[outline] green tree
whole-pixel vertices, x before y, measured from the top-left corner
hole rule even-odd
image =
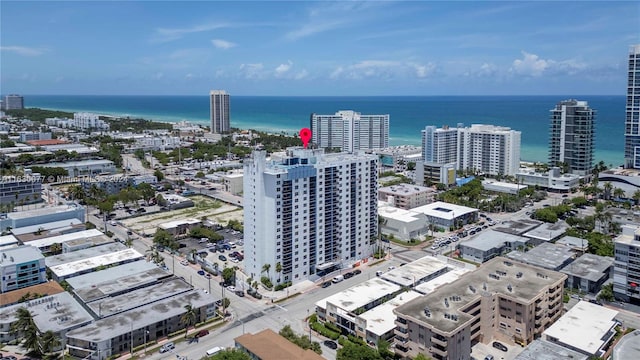
[[[390,349],[390,343],[384,339],[380,339],[378,342],[377,346],[377,350],[379,354],[382,358],[386,359],[393,356],[393,352]]]
[[[57,348],[61,346],[61,340],[53,331],[49,330],[42,334],[41,339],[41,349],[42,353],[46,354],[54,352]]]
[[[267,275],[267,276],[270,280],[269,272],[271,265],[267,263],[262,266],[262,272],[265,273],[266,271]]]
[[[155,175],[158,181],[162,181],[165,177],[163,172],[159,169],[156,169],[153,174]]]
[[[234,284],[235,282],[235,269],[233,268],[224,268],[222,274],[223,279],[225,284]]]
[[[196,178],[204,178],[205,176],[204,172],[200,171],[198,171],[195,175]]]
[[[226,349],[208,358],[210,360],[251,360],[250,356],[246,353],[238,349]]]
[[[277,262],[275,266],[275,270],[278,274],[278,282],[280,282],[280,276],[283,269],[283,268],[280,262]]]
[[[414,360],[431,360],[432,358],[427,356],[422,353],[419,353],[415,358],[414,356]]]
[[[599,294],[598,295],[598,299],[601,299],[607,301],[613,301],[614,299],[613,289],[613,285],[614,284],[610,283],[608,284],[603,286]]]
[[[188,331],[188,327],[196,323],[197,317],[197,310],[190,304],[186,305],[184,305],[185,313],[181,316],[180,321],[181,323],[185,324],[185,338],[187,337]]]
[[[377,351],[367,345],[362,345],[356,344],[352,342],[346,342],[344,346],[337,351],[336,360],[384,360]]]
[[[29,352],[39,356],[41,354],[40,337],[40,333],[36,326],[31,313],[28,309],[21,307],[16,310],[15,316],[17,320],[11,324],[10,333],[20,339],[19,344]]]
[[[150,200],[154,198],[156,192],[149,183],[142,183],[138,185],[136,189],[144,201],[148,203]]]

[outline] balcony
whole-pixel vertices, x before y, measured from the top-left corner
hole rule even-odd
[[[431,342],[440,346],[441,346],[446,349],[448,342],[444,339],[442,337],[432,336],[431,338]]]
[[[435,346],[433,347],[432,348],[432,353],[440,356],[443,358],[447,358],[448,354],[448,351],[445,349],[440,349],[439,347]]]

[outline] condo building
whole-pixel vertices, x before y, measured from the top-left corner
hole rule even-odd
[[[566,172],[572,173],[578,175],[585,175],[591,172],[593,161],[593,154],[595,146],[595,127],[596,111],[590,108],[587,101],[580,101],[571,99],[559,102],[550,112],[549,153],[549,164],[552,166],[560,166],[560,164],[564,164]]]
[[[458,128],[458,158],[457,156],[458,169],[463,170],[471,170],[481,172],[490,175],[507,175],[514,176],[519,169],[521,138],[521,132],[513,130],[507,127],[488,125],[475,124],[470,127]]]
[[[334,115],[327,115],[311,114],[310,125],[312,133],[312,143],[316,144],[316,147],[324,149],[337,149],[347,152],[351,152],[359,150],[376,149],[381,149],[389,147],[389,114],[383,115],[364,115],[358,112],[347,110],[337,111]]]
[[[423,153],[422,160],[428,163],[435,163],[442,164],[457,162],[458,129],[445,126],[442,128],[437,128],[434,126],[426,126],[424,130],[422,130],[422,149]],[[463,124],[458,124],[459,129]]]
[[[210,90],[210,110],[211,132],[215,134],[222,134],[230,132],[230,96],[223,90]]]
[[[622,226],[622,233],[614,240],[615,254],[613,280],[613,291],[616,299],[636,304],[640,304],[640,262],[637,260],[640,256],[640,228],[627,225]]]
[[[495,339],[506,342],[515,342],[525,345],[530,343],[561,316],[563,309],[563,285],[567,275],[525,264],[515,263],[503,257],[497,257],[474,271],[466,274],[454,282],[440,286],[426,296],[420,297],[398,307],[394,311],[397,316],[396,325],[395,351],[402,356],[415,357],[419,352],[436,359],[453,359],[470,360],[471,346],[479,342],[487,344]]]
[[[19,110],[24,109],[24,100],[23,96],[15,94],[12,94],[5,96],[5,100],[3,104],[4,108],[2,109],[7,110]]]
[[[630,46],[628,58],[628,75],[626,105],[625,130],[625,168],[640,168],[640,44]]]
[[[44,257],[38,248],[30,246],[20,246],[14,248],[4,249],[0,257],[0,293],[4,293],[10,291],[36,285],[47,281],[45,270],[45,262]]]
[[[287,149],[286,154],[267,156],[265,151],[255,151],[244,163],[244,209],[245,265],[246,273],[254,279],[264,275],[281,282],[299,282],[312,275],[351,265],[371,255],[373,250],[371,239],[377,235],[377,156],[360,153],[337,153],[325,154],[322,149],[304,149],[297,147]],[[264,271],[265,265],[272,270],[276,269],[278,262],[283,270],[275,276],[275,271]]]

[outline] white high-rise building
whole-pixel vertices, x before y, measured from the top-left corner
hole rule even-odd
[[[223,90],[210,90],[210,110],[211,132],[215,134],[222,134],[230,132],[230,96]]]
[[[457,159],[458,169],[463,170],[473,170],[482,172],[489,175],[509,175],[514,176],[517,172],[519,168],[521,139],[521,132],[505,127],[490,125],[485,125],[475,124],[470,127],[458,128],[458,155]]]
[[[377,210],[377,156],[363,153],[335,153],[325,154],[323,149],[304,149],[296,147],[279,156],[274,155],[268,159],[265,151],[255,151],[244,163],[244,227],[245,271],[253,280],[268,275],[274,284],[290,281],[295,283],[306,279],[312,275],[322,275],[337,268],[349,266],[371,255],[374,249],[372,239],[376,238],[378,225]],[[283,270],[279,273],[275,272],[278,262]],[[270,271],[263,271],[267,264]]]
[[[422,160],[425,162],[443,164],[452,163],[457,161],[457,152],[458,130],[457,128],[450,128],[446,126],[442,128],[436,128],[436,126],[426,126],[424,130],[422,130]],[[462,124],[458,124],[458,127],[462,127]]]
[[[389,145],[389,114],[383,115],[362,115],[361,113],[348,110],[337,111],[334,115],[327,115],[311,114],[310,125],[312,132],[312,141],[318,148],[329,149],[337,148],[343,151],[351,152],[359,150],[378,149],[387,148]]]
[[[108,123],[100,119],[100,115],[99,114],[84,112],[74,113],[74,119],[68,122],[68,127],[84,130],[109,130],[110,127]]]
[[[24,100],[23,96],[15,94],[10,94],[5,97],[5,100],[3,106],[4,106],[4,110],[19,110],[24,109]]]
[[[589,107],[587,101],[570,100],[566,100],[558,103],[555,108],[550,110],[549,162],[550,166],[562,166],[558,163],[566,164],[566,171],[577,175],[585,175],[591,172],[593,161],[593,155],[595,144],[595,123],[596,111]]]
[[[630,168],[635,168],[640,169],[640,44],[630,47],[628,62],[628,76],[626,106],[625,131],[625,167]]]

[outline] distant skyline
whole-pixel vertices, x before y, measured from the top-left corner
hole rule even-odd
[[[320,96],[423,95],[623,95],[626,89],[627,73],[626,61],[630,45],[640,43],[640,2],[592,1],[445,2],[425,1],[308,2],[244,1],[229,2],[117,1],[3,1],[0,6],[0,93],[79,95],[207,95],[211,89],[223,89],[232,95]]]

